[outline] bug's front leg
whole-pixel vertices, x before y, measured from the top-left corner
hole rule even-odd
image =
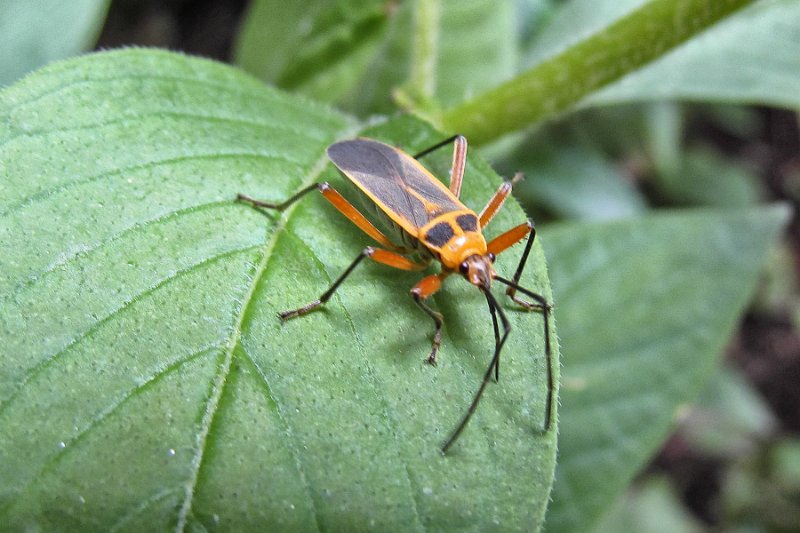
[[[512,280],[505,280],[498,276],[494,278],[508,285],[506,293],[512,300],[527,310],[548,311],[552,306],[540,294],[525,291],[526,296],[531,294],[536,303],[525,300],[517,296],[517,291],[522,289],[518,285],[535,239],[536,233],[533,221],[529,221],[519,225],[505,232],[488,243],[487,248],[490,253],[496,256],[520,241],[527,236],[526,245]]]
[[[534,310],[542,312],[548,311],[553,307],[539,294],[528,291],[525,292],[535,300],[535,303],[518,297],[517,293],[519,281],[521,277],[536,236],[536,231],[532,221],[528,220],[527,226],[529,232],[525,247],[514,275],[511,281],[513,283],[507,287],[506,293],[513,301],[528,310]]]
[[[449,275],[449,272],[443,272],[438,274],[434,274],[426,277],[421,280],[411,289],[410,293],[419,307],[434,320],[436,328],[432,344],[432,348],[430,354],[425,360],[429,365],[436,366],[436,359],[441,342],[441,331],[443,323],[443,316],[428,305],[425,300],[434,294],[440,289],[442,281]]]
[[[516,271],[512,280],[508,280],[496,274],[493,278],[507,286],[506,294],[515,302],[528,311],[532,310],[541,312],[543,316],[543,330],[545,345],[545,353],[547,364],[547,374],[548,392],[545,409],[544,431],[548,431],[551,425],[554,383],[554,377],[552,368],[550,332],[549,322],[552,305],[546,300],[544,296],[520,286],[519,282],[533,244],[535,236],[535,230],[533,226],[533,222],[529,220],[528,222],[513,228],[489,242],[487,246],[489,252],[496,255],[518,242],[528,234],[527,242]],[[518,291],[534,301],[525,300],[516,296]]]

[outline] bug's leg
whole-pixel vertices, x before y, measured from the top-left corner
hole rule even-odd
[[[318,299],[299,308],[279,313],[279,317],[283,320],[287,320],[299,316],[303,315],[316,308],[321,306],[326,303],[342,283],[363,259],[369,258],[376,262],[390,266],[397,269],[415,271],[421,270],[427,267],[427,263],[417,263],[397,253],[390,251],[372,247],[368,247],[363,250],[349,266]]]
[[[514,301],[522,305],[526,310],[537,310],[542,312],[543,320],[546,365],[547,367],[547,394],[545,408],[545,416],[544,431],[547,432],[550,428],[551,424],[554,383],[552,363],[549,318],[552,307],[542,295],[528,290],[509,280],[496,275],[495,279],[524,294],[537,302],[535,304],[527,301],[512,297]]]
[[[393,243],[360,212],[337,191],[326,182],[313,184],[301,190],[285,201],[279,204],[260,201],[242,194],[237,194],[237,200],[249,203],[255,207],[282,211],[309,192],[316,189],[341,213],[360,229],[384,247],[397,251],[403,250]]]
[[[497,315],[499,315],[503,328],[503,334],[496,339],[495,351],[492,359],[484,374],[482,382],[471,403],[467,411],[459,424],[442,446],[442,453],[446,454],[451,445],[455,442],[468,423],[475,411],[485,389],[491,378],[493,371],[497,369],[499,365],[499,357],[504,344],[511,330],[511,326],[505,314],[489,290],[484,291],[496,330],[497,328]]]
[[[533,310],[541,312],[543,316],[543,321],[548,389],[545,411],[545,418],[544,431],[549,430],[551,422],[553,383],[553,376],[551,358],[551,347],[549,321],[552,305],[541,295],[520,286],[519,281],[531,250],[535,237],[535,229],[533,223],[531,220],[514,228],[493,239],[487,246],[489,252],[496,255],[518,242],[528,234],[527,242],[514,276],[511,281],[495,274],[494,279],[508,286],[506,293],[512,300],[527,310]],[[517,290],[534,301],[533,302],[516,297]]]
[[[501,208],[511,192],[515,184],[523,179],[523,173],[517,172],[511,179],[503,182],[487,203],[479,215],[479,219],[481,228],[486,226]]]
[[[498,255],[511,246],[523,239],[527,234],[528,238],[524,250],[510,284],[506,290],[506,294],[515,302],[527,309],[537,310],[541,311],[550,306],[543,297],[537,294],[536,303],[530,302],[517,297],[518,284],[521,277],[533,244],[535,239],[536,233],[533,221],[529,220],[525,223],[517,226],[495,238],[486,245],[489,252]]]
[[[272,209],[279,211],[283,211],[289,206],[301,198],[306,194],[318,188],[320,184],[314,183],[302,189],[283,202],[281,203],[273,203],[261,201],[240,193],[238,194],[236,199],[250,204],[255,207],[261,208]]]
[[[533,298],[535,303],[517,297],[516,292],[521,289],[518,284],[534,242],[536,233],[533,222],[529,220],[525,223],[517,226],[495,238],[487,244],[487,250],[496,256],[528,235],[524,250],[512,280],[505,280],[499,276],[494,277],[507,285],[506,294],[515,302],[528,310],[549,311],[552,307],[542,295],[528,291],[521,291]],[[530,293],[536,296],[530,296]]]
[[[436,328],[432,344],[432,348],[431,352],[425,361],[432,366],[436,366],[436,359],[441,341],[441,330],[443,322],[443,316],[428,305],[425,300],[434,294],[440,289],[442,281],[449,275],[449,271],[428,276],[419,281],[410,291],[412,296],[419,307],[434,320]]]
[[[453,157],[450,174],[450,182],[449,189],[456,197],[460,197],[461,186],[465,169],[467,148],[467,141],[465,137],[461,135],[455,135],[440,142],[414,155],[414,159],[418,159],[452,142],[454,144],[453,153]]]

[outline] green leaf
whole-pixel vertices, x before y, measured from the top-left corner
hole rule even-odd
[[[315,0],[304,2],[287,2],[283,0],[255,0],[249,7],[236,47],[235,62],[249,72],[280,87],[293,90],[330,102],[337,101],[349,92],[365,70],[369,61],[375,54],[386,27],[387,8],[384,0]]]
[[[666,476],[649,476],[644,482],[628,491],[594,530],[599,533],[610,531],[634,531],[638,533],[673,533],[677,531],[684,533],[700,533],[705,531],[698,519],[683,505],[678,494]]]
[[[542,229],[556,295],[555,309],[565,356],[562,381],[559,463],[547,525],[549,531],[587,531],[657,449],[685,405],[697,393],[712,370],[754,288],[758,273],[787,218],[788,211],[780,206],[721,211],[707,210],[662,214],[603,224],[570,223]]]
[[[524,154],[516,167],[530,177],[515,188],[515,193],[525,205],[541,205],[560,216],[598,220],[618,218],[635,215],[644,211],[646,205],[642,196],[608,160],[599,152],[586,145],[577,144],[558,147],[538,145],[524,150]]]
[[[446,458],[438,447],[464,413],[488,363],[494,341],[485,301],[475,289],[454,277],[433,300],[446,317],[439,367],[424,365],[434,327],[407,294],[419,276],[368,263],[353,274],[324,309],[282,325],[275,313],[316,299],[370,241],[315,194],[280,215],[266,214],[234,201],[237,191],[276,201],[319,179],[345,187],[323,154],[331,141],[359,134],[377,136],[414,151],[442,136],[413,119],[399,119],[365,130],[343,115],[310,101],[280,93],[223,65],[164,52],[130,50],[89,56],[52,66],[0,93],[0,285],[0,479],[0,519],[7,529],[199,529],[352,530],[535,529],[543,520],[555,462],[555,429],[542,435],[546,381],[541,315],[507,309],[514,328],[504,353],[500,382],[490,385],[470,425]],[[471,157],[464,187],[465,203],[478,209],[500,181],[483,161]],[[550,298],[542,252],[536,245],[523,282]],[[511,201],[490,228],[490,236],[524,220],[522,211]],[[497,259],[500,272],[513,272],[518,247]],[[451,155],[443,153],[426,161],[436,168]]]
[[[787,436],[778,441],[777,445],[771,450],[770,465],[771,472],[779,485],[788,488],[787,493],[800,487],[800,440]]]
[[[623,102],[668,99],[749,103],[795,108],[800,107],[800,41],[797,30],[800,23],[800,4],[794,0],[762,0],[734,15],[639,71],[633,73],[591,97],[589,104],[603,105]]]
[[[293,89],[329,102],[337,102],[362,115],[377,111],[386,112],[394,109],[391,99],[392,92],[412,78],[412,83],[430,86],[431,94],[416,94],[420,87],[409,87],[415,97],[423,96],[450,104],[488,88],[511,76],[516,62],[514,43],[513,12],[511,3],[483,0],[466,3],[454,0],[433,2],[433,13],[416,9],[416,2],[406,2],[396,6],[375,0],[341,0],[334,3],[325,1],[298,4],[269,0],[259,0],[253,3],[246,19],[236,52],[237,62],[250,72],[281,87]],[[413,43],[429,45],[423,49]]]
[[[488,0],[475,0],[468,2],[456,0],[441,1],[439,39],[436,52],[434,76],[435,97],[440,105],[452,105],[471,97],[510,78],[513,74],[518,60],[515,42],[514,14],[512,2],[499,2]]]
[[[109,0],[74,0],[66,2],[59,0],[4,0],[0,9],[0,86],[9,84],[31,71],[51,61],[74,55],[91,47],[100,31],[110,2]]]
[[[741,207],[755,204],[762,195],[757,177],[742,161],[738,162],[728,159],[710,146],[694,142],[688,148],[683,146],[687,131],[684,105],[673,102],[654,102],[646,105],[646,120],[645,135],[647,139],[648,151],[653,167],[651,186],[661,197],[679,205],[707,205],[721,207]],[[737,132],[752,131],[753,127],[744,111],[753,111],[748,108],[718,105],[709,107],[713,118],[732,133]]]
[[[636,137],[638,132],[634,126],[636,115],[621,109],[605,110],[583,112],[560,123],[546,126],[530,135],[502,160],[503,169],[523,171],[527,178],[514,188],[515,194],[525,206],[537,205],[558,216],[599,220],[627,217],[642,213],[646,207],[646,200],[618,165],[612,164],[611,159],[606,153],[615,151],[613,145],[618,143],[629,146],[628,137]],[[620,111],[621,117],[614,111]]]
[[[719,513],[726,524],[740,525],[738,531],[759,529],[765,531],[792,531],[800,521],[800,508],[796,496],[800,490],[800,440],[790,435],[773,435],[768,441],[761,442],[757,450],[759,453],[730,464],[721,482],[719,501]]]
[[[675,202],[691,205],[714,205],[722,207],[741,207],[755,204],[761,195],[758,176],[741,163],[728,160],[716,151],[708,147],[697,147],[685,150],[680,159],[680,166],[675,172],[659,174],[655,184],[661,194]]]
[[[760,442],[769,440],[769,436],[775,432],[777,422],[768,405],[755,388],[740,371],[731,365],[723,365],[712,377],[681,426],[682,439],[693,449],[707,457],[733,460],[753,453]]]
[[[490,0],[463,2],[456,0],[444,0],[439,3],[434,20],[419,20],[420,15],[414,12],[415,2],[404,2],[399,7],[376,54],[346,103],[348,108],[363,114],[370,112],[390,112],[395,108],[390,97],[397,88],[404,85],[411,77],[412,83],[430,85],[431,95],[417,87],[405,87],[413,97],[427,96],[436,103],[449,105],[489,88],[511,76],[516,62],[512,6],[507,2],[498,3]],[[427,48],[420,49],[419,42],[427,43]]]

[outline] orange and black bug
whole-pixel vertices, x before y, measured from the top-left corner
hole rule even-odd
[[[417,305],[436,323],[431,352],[425,361],[435,366],[441,339],[443,317],[425,302],[438,291],[444,278],[457,272],[483,292],[492,316],[495,339],[494,354],[471,404],[461,421],[441,448],[443,453],[454,443],[471,418],[492,375],[499,379],[499,356],[511,328],[505,313],[491,292],[491,281],[495,280],[507,286],[506,294],[525,309],[541,311],[543,315],[548,388],[545,409],[545,432],[550,426],[553,384],[549,330],[549,304],[543,296],[522,287],[518,284],[535,238],[534,224],[529,220],[486,242],[482,230],[500,209],[521,175],[503,183],[478,215],[459,200],[466,160],[467,142],[463,136],[454,136],[412,156],[396,148],[372,139],[362,138],[338,142],[327,148],[327,155],[337,168],[377,207],[376,211],[396,234],[396,240],[391,240],[340,194],[327,183],[311,184],[280,204],[259,201],[241,194],[237,198],[258,207],[281,211],[315,188],[338,210],[384,248],[366,247],[351,264],[318,299],[302,307],[278,314],[284,320],[303,315],[325,303],[360,262],[365,258],[402,270],[422,271],[435,259],[442,264],[441,272],[422,278],[410,291]],[[452,142],[454,147],[449,189],[422,166],[416,159]],[[496,256],[528,236],[527,242],[514,276],[509,280],[498,275],[493,266]],[[534,301],[517,298],[517,291]],[[500,335],[498,316],[504,330]]]

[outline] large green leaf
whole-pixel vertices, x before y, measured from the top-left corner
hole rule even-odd
[[[283,0],[255,0],[250,4],[236,47],[236,62],[249,72],[280,87],[304,93],[326,101],[336,101],[351,90],[376,52],[385,29],[387,19],[390,11],[383,0],[317,0],[301,2],[287,2]]]
[[[614,104],[621,102],[674,99],[762,104],[795,108],[800,106],[800,36],[797,30],[800,25],[800,4],[795,0],[761,0],[712,28],[639,71],[633,73],[591,97],[587,103],[594,105]]]
[[[440,104],[451,105],[509,78],[513,73],[516,61],[516,50],[514,44],[513,10],[511,3],[486,0],[463,2],[456,0],[444,0],[440,2],[424,2],[435,6],[429,10],[413,10],[417,3],[408,1],[401,5],[378,52],[356,87],[348,107],[360,111],[388,111],[392,109],[390,97],[397,87],[404,85],[412,98],[429,98]]]
[[[541,315],[507,310],[513,325],[498,384],[491,384],[470,425],[446,458],[438,448],[464,412],[489,359],[494,340],[485,300],[466,282],[451,278],[434,301],[447,318],[439,367],[424,365],[433,327],[406,292],[419,277],[368,264],[353,274],[325,309],[282,325],[275,314],[316,298],[369,241],[315,194],[278,217],[232,201],[238,191],[277,201],[315,180],[331,179],[344,186],[323,155],[329,142],[359,133],[379,137],[414,150],[442,137],[417,120],[399,119],[363,131],[348,118],[306,100],[281,94],[223,65],[163,52],[133,50],[95,55],[55,65],[0,93],[0,295],[0,519],[6,528],[163,530],[168,527],[303,530],[535,529],[542,521],[554,469],[556,428],[542,435],[546,381]],[[479,208],[500,181],[484,162],[471,158],[464,190],[466,204]],[[536,245],[524,282],[550,298],[542,252]],[[510,204],[491,225],[490,235],[525,220],[520,208]],[[500,256],[497,269],[511,273],[519,249]],[[449,153],[429,160],[435,168]]]
[[[425,85],[432,93],[423,95],[450,105],[512,76],[516,61],[515,38],[512,3],[489,0],[466,2],[451,0],[421,3],[431,9],[420,9],[417,2],[390,3],[372,0],[345,0],[296,4],[271,0],[258,0],[251,6],[237,50],[237,61],[249,71],[282,87],[296,89],[326,101],[338,102],[361,114],[395,109],[391,99],[393,90],[409,82]],[[420,87],[408,87],[418,98]]]
[[[696,394],[711,371],[754,288],[758,273],[788,216],[786,208],[758,207],[727,211],[684,211],[594,225],[571,223],[543,229],[551,272],[564,357],[559,460],[553,499],[547,520],[548,531],[587,531],[657,449],[686,403]]]
[[[23,75],[49,62],[82,52],[93,45],[102,26],[110,0],[73,0],[66,2],[59,0],[4,0],[0,7],[0,86],[11,83]]]

